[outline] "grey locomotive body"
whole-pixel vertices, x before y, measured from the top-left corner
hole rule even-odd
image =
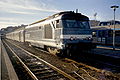
[[[31,45],[44,48],[48,50],[49,52],[54,54],[58,53],[62,53],[64,52],[68,54],[69,50],[72,48],[79,47],[89,49],[87,48],[91,49],[94,45],[92,45],[92,36],[89,24],[89,18],[85,16],[80,14],[81,13],[76,13],[69,11],[71,12],[64,12],[58,13],[45,19],[41,20],[31,24],[25,28],[22,32],[24,37],[22,39],[25,39],[21,41],[23,42],[24,41],[29,43]],[[12,37],[16,37],[11,33],[16,33],[14,32],[7,34],[9,37],[6,38],[16,39]],[[16,40],[19,41],[20,39]],[[82,46],[77,46],[80,45]],[[10,36],[11,34],[11,38]],[[20,35],[19,37],[21,37]],[[65,52],[66,51],[68,52]]]

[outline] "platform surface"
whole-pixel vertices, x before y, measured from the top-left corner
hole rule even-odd
[[[120,60],[120,48],[115,48],[115,50],[113,50],[113,48],[105,46],[97,46],[97,48],[92,51],[94,54],[98,54],[107,56],[115,58],[119,58]]]

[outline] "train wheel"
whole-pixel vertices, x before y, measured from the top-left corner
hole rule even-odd
[[[63,58],[63,57],[67,57],[66,56],[65,54],[66,54],[65,50],[59,50],[57,54],[56,55]]]
[[[51,54],[55,55],[60,52],[57,50],[58,49],[48,47],[47,49]]]

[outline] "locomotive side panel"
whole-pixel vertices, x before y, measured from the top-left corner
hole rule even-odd
[[[44,38],[47,39],[53,39],[53,37],[52,28],[50,24],[46,24],[44,27]]]

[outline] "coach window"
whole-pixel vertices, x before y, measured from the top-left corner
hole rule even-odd
[[[98,31],[98,36],[101,37],[102,37],[102,31],[100,31],[102,30]]]
[[[107,25],[110,25],[110,23],[107,23]]]
[[[95,37],[96,37],[96,32],[92,32],[92,36]]]
[[[112,37],[113,36],[113,32],[114,31],[110,30],[108,32],[108,37]]]
[[[120,31],[118,30],[119,31],[115,31],[115,36],[120,36]]]

